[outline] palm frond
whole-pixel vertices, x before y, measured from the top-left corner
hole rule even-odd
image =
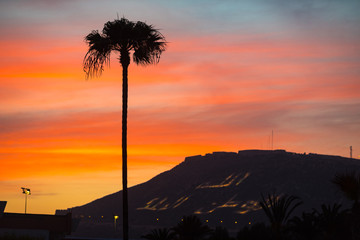
[[[355,172],[351,172],[347,173],[341,174],[336,174],[332,182],[340,188],[340,189],[348,199],[357,202],[360,200],[360,175],[357,176]]]
[[[96,31],[93,31],[85,37],[85,41],[87,42],[89,47],[88,51],[85,56],[83,62],[83,69],[86,74],[86,78],[96,76],[96,77],[100,76],[103,70],[105,65],[109,65],[110,61],[110,55],[112,48],[111,41],[107,37],[100,34]]]
[[[193,215],[189,215],[191,216],[184,216],[181,222],[180,222],[174,227],[171,229],[181,238],[187,239],[188,237],[199,238],[206,236],[212,232],[210,228],[206,225],[204,225],[198,217]]]
[[[155,229],[153,230],[148,234],[140,237],[142,238],[150,240],[173,240],[175,235],[175,233],[170,231],[170,230],[166,228],[161,228],[163,229]]]
[[[158,63],[162,52],[166,50],[166,44],[165,37],[156,29],[152,26],[140,21],[136,22],[132,22],[125,18],[122,18],[106,22],[101,33],[97,31],[93,31],[84,38],[89,47],[88,51],[85,56],[83,62],[84,70],[87,78],[95,76],[100,76],[105,66],[110,63],[110,55],[111,51],[116,51],[120,54],[119,59],[123,67],[130,65],[130,53],[132,53],[133,61],[137,64],[145,65]]]
[[[291,214],[296,208],[302,204],[302,200],[301,202],[298,197],[284,195],[286,196],[276,196],[276,194],[268,194],[268,196],[266,200],[262,194],[261,195],[262,200],[260,201],[260,205],[264,211],[267,217],[268,217],[271,224],[280,225],[286,223],[288,219]],[[298,202],[293,202],[296,201]]]
[[[113,21],[108,21],[104,26],[103,31],[103,35],[107,36],[108,39],[111,39],[111,42],[115,50],[119,51],[124,50],[130,50],[131,48],[131,42],[134,37],[134,27],[135,23],[130,21],[129,20],[125,18],[120,18],[122,19],[117,19]]]
[[[287,212],[285,215],[284,221],[285,223],[293,211],[303,203],[298,197],[294,196],[290,196],[282,200],[286,203],[284,203],[284,208],[289,210],[285,211]],[[298,200],[298,202],[294,203],[295,204],[291,207],[290,207],[294,201],[295,201]]]
[[[273,196],[269,194],[267,199],[266,201],[264,197],[261,193],[261,197],[262,199],[259,203],[271,223],[274,222],[274,218],[271,209],[272,208],[274,204],[273,203]]]
[[[166,44],[165,37],[156,29],[152,25],[148,25],[145,23],[138,21],[134,27],[134,41],[132,41],[133,50],[134,50],[133,56],[133,60],[136,64],[140,64],[144,65],[149,64],[156,64],[159,60],[162,52],[166,50]]]

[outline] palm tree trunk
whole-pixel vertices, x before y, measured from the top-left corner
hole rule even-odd
[[[128,220],[128,199],[127,176],[127,125],[128,91],[128,64],[122,64],[123,72],[123,83],[122,110],[122,171],[123,193],[123,240],[128,240],[129,225]]]

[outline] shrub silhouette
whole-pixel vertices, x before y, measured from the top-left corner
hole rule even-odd
[[[198,217],[193,215],[189,215],[191,216],[184,216],[183,218],[173,229],[179,240],[199,240],[203,239],[211,233],[211,229],[206,225],[204,225]]]
[[[212,240],[230,240],[233,238],[230,238],[229,233],[227,229],[221,226],[217,226],[213,232],[212,231],[211,236],[207,239]]]
[[[170,230],[166,228],[161,228],[163,229],[155,229],[151,231],[152,232],[148,234],[141,237],[142,238],[150,240],[173,240],[175,235],[175,233],[170,231]]]
[[[301,217],[296,216],[289,220],[289,229],[293,234],[295,239],[302,240],[300,239],[314,240],[318,237],[320,233],[320,229],[318,225],[318,218],[317,213],[315,210],[310,213],[304,212],[302,213]]]
[[[247,226],[246,226],[239,231],[236,238],[238,240],[264,240],[271,239],[272,237],[272,233],[270,228],[268,227],[263,223],[256,223],[251,226],[251,228],[250,228]]]

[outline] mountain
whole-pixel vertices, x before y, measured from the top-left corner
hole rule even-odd
[[[246,225],[266,220],[258,202],[262,194],[275,193],[279,195],[285,194],[299,196],[304,203],[294,214],[298,214],[304,210],[310,211],[314,208],[318,209],[321,204],[341,203],[345,207],[350,207],[351,203],[344,198],[342,194],[331,181],[336,173],[342,173],[356,170],[360,170],[360,160],[335,156],[312,154],[301,154],[277,150],[272,151],[262,150],[246,150],[237,152],[215,152],[210,154],[188,157],[181,163],[172,169],[158,175],[145,183],[129,188],[129,202],[130,230],[134,236],[139,236],[154,228],[174,226],[185,215],[196,214],[207,224],[211,227],[222,225],[235,232]],[[74,217],[82,219],[75,235],[103,236],[104,232],[113,237],[114,231],[114,216],[118,214],[117,225],[121,229],[121,219],[122,193],[121,191],[96,200],[85,205],[57,212],[59,214],[71,210]]]

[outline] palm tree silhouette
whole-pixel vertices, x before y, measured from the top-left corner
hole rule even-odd
[[[276,194],[268,194],[268,198],[266,200],[262,194],[262,200],[259,202],[266,215],[269,219],[272,228],[275,234],[276,239],[281,239],[281,231],[285,223],[286,224],[288,219],[291,214],[298,206],[302,204],[298,197],[285,195],[280,197],[276,196]]]
[[[349,217],[350,217],[351,233],[353,237],[353,239],[360,239],[360,174],[356,174],[355,170],[354,172],[340,174],[336,174],[332,182],[340,188],[340,189],[349,200],[353,201],[353,205]]]
[[[353,201],[353,204],[352,209],[355,213],[360,214],[360,175],[356,175],[356,173],[354,172],[349,172],[351,173],[336,174],[332,182],[340,188],[340,189],[349,200]]]
[[[158,63],[161,53],[166,49],[166,42],[164,36],[152,26],[140,21],[136,22],[132,22],[125,18],[106,22],[101,34],[96,30],[94,30],[84,38],[89,47],[83,61],[83,67],[87,78],[95,76],[99,77],[104,69],[104,66],[109,65],[111,52],[116,52],[120,55],[119,60],[122,67],[122,130],[122,170],[123,192],[123,234],[124,240],[128,240],[128,204],[127,181],[127,115],[128,93],[128,67],[130,63],[130,54],[132,53],[133,62],[144,65]]]
[[[351,225],[346,217],[347,217],[347,210],[339,210],[342,206],[339,204],[335,203],[332,205],[321,204],[321,211],[316,211],[318,218],[318,225],[321,230],[324,239],[349,239],[349,234],[351,231]]]
[[[318,219],[318,215],[317,211],[313,210],[311,213],[305,212],[302,213],[301,217],[296,216],[289,220],[290,228],[290,230],[294,233],[297,238],[295,239],[304,239],[309,240],[318,239],[318,234],[319,236],[320,232],[318,225],[319,220]]]
[[[161,229],[155,229],[151,231],[152,232],[148,234],[141,237],[142,238],[150,240],[173,240],[175,235],[175,233],[171,232],[169,229],[165,228]]]
[[[198,217],[193,215],[189,215],[191,216],[184,216],[181,222],[178,223],[173,229],[173,230],[176,234],[177,235],[179,240],[199,240],[204,239],[207,235],[211,233],[211,229],[206,225],[204,225]]]

